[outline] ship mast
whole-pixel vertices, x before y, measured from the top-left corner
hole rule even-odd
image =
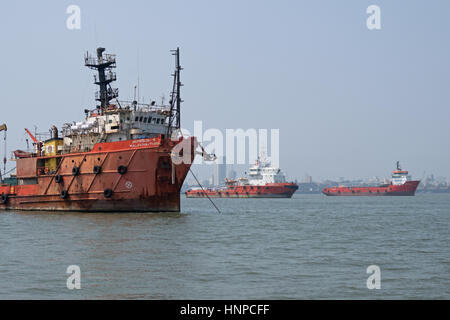
[[[180,121],[181,111],[181,102],[183,102],[180,92],[183,85],[180,78],[180,74],[183,69],[180,65],[180,51],[178,46],[176,50],[170,50],[175,57],[175,72],[172,74],[173,78],[173,86],[171,94],[170,107],[169,123],[168,124],[167,135],[171,134],[173,128],[180,129],[181,125]]]
[[[7,134],[6,136],[7,130],[7,126],[6,124],[2,124],[1,126],[0,124],[0,132],[3,131],[4,131],[4,150],[3,167],[4,167],[3,172],[5,176],[6,174],[6,165],[7,161],[6,157],[7,153],[7,147],[6,142],[7,144]],[[0,168],[0,183],[4,182],[3,181],[2,173]]]
[[[100,101],[100,106],[96,106],[103,113],[110,104],[110,100],[118,97],[118,89],[111,87],[110,83],[116,80],[116,74],[112,71],[116,66],[116,62],[115,55],[109,54],[103,54],[105,48],[98,47],[97,50],[97,58],[93,57],[86,53],[85,58],[85,65],[91,69],[97,70],[98,74],[94,76],[94,83],[99,86],[100,90],[95,93],[96,101]]]

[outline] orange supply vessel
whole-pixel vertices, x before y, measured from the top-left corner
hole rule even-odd
[[[411,176],[408,175],[408,172],[401,169],[399,162],[397,162],[397,170],[393,171],[390,184],[376,186],[360,187],[348,187],[344,186],[324,188],[322,192],[328,196],[414,196],[420,181],[416,180],[411,180]]]
[[[186,191],[186,196],[190,198],[201,198],[205,197],[218,198],[291,198],[292,196],[298,188],[298,184],[291,182],[287,182],[284,175],[279,168],[272,167],[269,162],[263,157],[257,159],[255,165],[251,167],[247,176],[236,180],[232,180],[226,179],[226,188],[191,188]]]
[[[34,150],[29,152],[16,150],[13,155],[16,166],[16,174],[2,181],[0,185],[0,209],[116,212],[127,211],[180,211],[180,189],[194,159],[198,141],[193,137],[185,138],[177,135],[180,124],[180,80],[179,49],[173,50],[176,60],[173,88],[170,101],[165,105],[163,100],[159,105],[154,101],[149,104],[142,104],[135,101],[118,101],[118,89],[111,88],[111,83],[116,80],[116,74],[112,71],[116,66],[116,55],[104,54],[104,48],[98,48],[95,56],[91,56],[87,53],[85,57],[85,66],[98,71],[94,78],[100,90],[96,94],[97,106],[92,110],[85,109],[86,119],[80,122],[66,123],[60,132],[54,125],[48,137],[42,138],[27,131],[33,140]]]

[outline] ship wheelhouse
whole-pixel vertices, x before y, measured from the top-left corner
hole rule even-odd
[[[254,166],[250,168],[247,174],[248,178],[248,184],[253,185],[264,185],[274,183],[285,183],[286,181],[284,173],[282,173],[280,169],[275,167],[272,167],[270,162],[264,157],[259,157],[256,161]]]
[[[392,175],[391,184],[394,185],[402,185],[406,183],[407,181],[411,181],[411,177],[408,173],[408,171],[402,170],[400,166],[400,164],[397,160],[397,170],[393,171]]]
[[[411,181],[411,177],[412,176],[408,175],[408,171],[395,170],[392,175],[392,181],[391,179],[392,185],[402,185],[406,183],[407,181]]]

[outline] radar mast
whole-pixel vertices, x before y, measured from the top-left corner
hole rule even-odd
[[[94,83],[99,86],[100,90],[95,93],[95,99],[100,102],[100,106],[96,106],[103,113],[110,104],[110,100],[118,97],[118,88],[112,88],[110,84],[111,82],[116,81],[116,73],[112,71],[116,66],[116,56],[112,54],[103,54],[105,48],[98,47],[97,50],[97,57],[92,56],[87,52],[85,56],[85,66],[97,71],[99,75],[94,75]]]

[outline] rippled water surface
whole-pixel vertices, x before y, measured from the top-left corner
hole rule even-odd
[[[412,197],[327,197],[320,195],[297,195],[291,199],[215,199],[223,214],[218,214],[207,199],[186,199],[182,195],[182,213],[137,214],[49,213],[0,212],[0,299],[267,299],[450,299],[450,195],[419,195]],[[369,265],[378,265],[381,269],[381,290],[369,290],[366,286],[367,275],[366,270]],[[78,265],[81,269],[81,290],[69,290],[66,286],[68,265]]]

